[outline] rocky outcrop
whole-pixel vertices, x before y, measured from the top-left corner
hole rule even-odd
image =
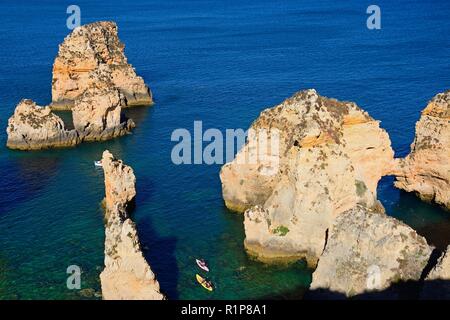
[[[123,120],[121,114],[123,97],[117,89],[105,87],[101,89],[95,86],[88,89],[76,101],[72,111],[73,121],[75,129],[67,131],[63,120],[51,111],[50,107],[41,107],[31,100],[23,100],[17,105],[14,113],[8,121],[7,134],[7,148],[23,150],[34,150],[63,147],[71,147],[85,141],[105,140],[124,135],[130,132],[135,126],[134,122],[130,119]]]
[[[335,293],[339,293],[351,296],[370,291],[378,291],[386,289],[396,282],[412,280],[417,281],[421,278],[422,272],[426,266],[432,252],[425,239],[417,234],[413,229],[399,221],[382,213],[368,210],[362,206],[348,211],[336,218],[335,224],[330,230],[328,240],[323,253],[320,258],[317,268],[313,273],[311,289],[325,289]]]
[[[141,77],[137,76],[135,70],[127,61],[124,51],[124,44],[118,39],[117,26],[114,22],[105,21],[88,24],[77,28],[65,38],[63,43],[59,46],[59,50],[53,66],[52,93],[52,109],[69,109],[73,107],[76,99],[82,95],[84,91],[98,81],[107,79],[122,93],[126,100],[125,106],[138,105],[147,105],[152,103],[151,93]]]
[[[423,290],[421,296],[422,299],[429,299],[450,300],[450,244],[442,255],[441,255],[436,264],[426,277],[423,287]]]
[[[422,112],[420,119],[416,124],[416,130],[415,139],[411,147],[411,153],[404,159],[399,160],[399,168],[397,174],[397,180],[395,186],[408,192],[415,192],[421,199],[439,204],[450,210],[450,102],[450,90],[437,95],[430,101],[428,105]]]
[[[83,137],[83,141],[105,140],[129,133],[134,126],[134,122],[130,119],[121,122],[122,118],[121,113],[123,102],[123,97],[119,90],[109,87],[98,88],[96,85],[87,89],[76,101],[72,110],[74,127]]]
[[[165,298],[160,292],[159,283],[142,253],[135,225],[129,216],[129,212],[134,203],[136,193],[135,186],[135,176],[131,167],[124,165],[122,161],[115,159],[109,151],[104,151],[102,161],[105,179],[105,267],[100,276],[103,300],[161,300]]]
[[[64,41],[60,46],[53,68],[52,95],[52,103],[50,107],[40,108],[33,102],[29,100],[23,100],[16,108],[14,115],[10,118],[7,129],[8,137],[7,146],[13,149],[30,150],[48,148],[73,146],[83,141],[106,140],[129,133],[136,126],[132,120],[122,119],[121,112],[122,108],[134,105],[142,105],[152,103],[151,93],[141,77],[137,76],[132,66],[128,64],[124,52],[124,46],[120,41],[117,34],[117,25],[113,22],[96,22],[75,29]],[[65,130],[63,121],[58,116],[51,112],[50,108],[59,110],[66,109],[72,110],[73,119],[75,130]]]
[[[8,120],[7,135],[8,135],[7,146],[12,149],[27,150],[33,150],[49,148],[64,147],[73,146],[77,144],[81,141],[80,137],[77,131],[73,130],[66,130],[63,120],[52,112],[49,107],[42,107],[37,105],[32,100],[24,99],[16,106],[14,113]]]
[[[305,90],[296,94],[279,105],[263,111],[249,129],[254,133],[233,161],[223,166],[220,175],[225,203],[228,208],[238,211],[245,211],[244,223],[246,236],[245,245],[248,252],[262,260],[306,258],[311,267],[315,265],[324,248],[328,230],[336,217],[360,204],[369,208],[377,208],[381,206],[376,199],[376,187],[380,178],[389,172],[393,161],[393,153],[387,133],[379,127],[379,123],[352,102],[342,102],[321,96],[314,90]],[[259,141],[261,132],[267,134],[269,148],[261,148]],[[258,161],[247,161],[256,157]]]

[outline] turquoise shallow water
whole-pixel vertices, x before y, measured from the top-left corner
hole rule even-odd
[[[222,202],[218,165],[174,166],[170,160],[172,130],[179,128],[193,129],[194,120],[203,120],[203,128],[247,128],[262,109],[276,104],[300,89],[315,88],[323,95],[354,101],[379,120],[388,131],[398,156],[406,155],[414,135],[414,124],[426,103],[433,95],[450,87],[450,38],[449,5],[447,1],[413,4],[406,1],[378,1],[382,11],[382,31],[369,31],[365,26],[367,6],[359,1],[274,2],[270,1],[230,1],[226,3],[199,1],[137,1],[125,4],[112,0],[99,6],[87,1],[76,1],[82,10],[82,23],[108,19],[116,20],[129,60],[152,88],[156,102],[155,107],[127,110],[138,126],[132,135],[104,143],[85,144],[73,149],[33,152],[11,151],[5,148],[6,134],[0,131],[0,299],[74,299],[83,297],[79,292],[66,289],[66,267],[74,263],[82,268],[82,288],[99,289],[98,276],[102,268],[104,231],[100,203],[104,193],[102,172],[94,168],[92,162],[100,157],[103,150],[108,149],[135,169],[137,177],[137,204],[134,216],[146,255],[170,299],[300,298],[312,276],[301,262],[288,266],[267,266],[249,259],[244,252],[242,217],[227,211]],[[0,5],[0,128],[6,128],[7,120],[20,98],[31,98],[44,105],[50,101],[51,69],[58,45],[68,32],[65,26],[67,1],[21,1],[4,0]],[[439,248],[450,243],[450,215],[441,209],[418,201],[415,197],[392,188],[392,178],[386,177],[379,185],[379,196],[389,213],[407,222]],[[198,255],[208,259],[217,290],[210,294],[195,283],[195,260]]]

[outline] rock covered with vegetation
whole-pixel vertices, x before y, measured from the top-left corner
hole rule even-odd
[[[103,152],[102,163],[105,179],[105,267],[100,276],[103,300],[163,300],[164,296],[160,291],[159,284],[147,261],[143,256],[135,224],[131,219],[129,214],[134,204],[134,199],[136,195],[135,183],[136,179],[132,168],[126,165],[120,160],[115,159],[111,153],[107,150]]]
[[[66,130],[63,120],[52,112],[49,106],[45,107],[38,106],[33,100],[23,99],[16,107],[14,113],[8,120],[7,135],[7,147],[12,149],[27,150],[33,150],[50,148],[74,146],[81,141],[80,137],[77,131],[73,130]]]
[[[397,179],[395,186],[408,192],[414,192],[423,200],[436,203],[450,210],[450,91],[438,94],[431,100],[423,111],[419,120],[416,124],[416,130],[414,142],[411,146],[411,152],[406,158],[399,161],[399,172],[397,172]]]
[[[223,166],[220,175],[225,203],[228,208],[238,211],[245,211],[245,246],[248,251],[262,260],[306,258],[309,264],[314,266],[323,250],[328,232],[335,218],[344,212],[359,205],[363,205],[369,208],[376,208],[381,206],[376,198],[376,187],[380,178],[390,170],[394,154],[387,134],[374,119],[352,102],[342,102],[321,96],[314,90],[306,90],[297,93],[277,106],[264,110],[250,128],[257,132],[262,129],[270,133],[277,132],[279,137],[277,168],[273,168],[273,155],[270,150],[257,150],[251,137],[233,161]],[[263,151],[269,154],[260,161],[251,163],[244,161],[253,153]]]
[[[85,90],[101,79],[108,79],[124,96],[126,100],[125,106],[138,105],[147,105],[152,103],[152,94],[141,77],[137,75],[134,69],[127,61],[124,51],[124,45],[118,37],[118,29],[115,22],[106,21],[92,23],[76,28],[67,36],[59,47],[58,55],[55,59],[53,67],[52,92],[52,109],[70,109],[74,106],[75,100],[83,94]]]

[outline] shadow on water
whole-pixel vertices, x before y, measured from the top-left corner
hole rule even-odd
[[[267,295],[260,297],[258,297],[254,300],[299,300],[304,299],[305,295],[307,294],[308,288],[307,288],[303,286],[299,286],[297,287],[292,289],[284,292],[273,295]]]
[[[417,229],[417,232],[425,237],[430,244],[434,245],[437,249],[441,250],[445,250],[445,249],[450,243],[450,222],[444,223],[438,223],[431,224]]]
[[[432,280],[430,281],[409,281],[397,283],[384,290],[368,292],[351,297],[350,300],[445,300],[450,299],[450,281],[446,280]],[[344,294],[325,289],[319,289],[317,290],[312,290],[307,292],[304,297],[305,300],[342,300],[347,299]]]
[[[142,205],[148,202],[152,199],[155,194],[156,187],[155,184],[149,176],[143,175],[140,174],[136,182],[136,187],[138,191],[137,197],[137,201],[138,201],[140,205]]]
[[[450,212],[435,204],[423,202],[414,194],[403,191],[399,191],[399,199],[393,212],[388,211],[388,214],[392,215],[400,219],[409,225],[425,238],[429,244],[434,246],[440,250],[444,250],[450,242]]]
[[[169,299],[178,299],[178,293],[177,286],[179,274],[175,253],[177,242],[177,237],[160,237],[157,232],[149,216],[145,216],[138,221],[137,226],[144,256],[148,262],[156,276],[160,284],[161,290]],[[138,191],[136,202],[137,206],[141,207],[153,198],[155,190],[155,183],[147,176],[143,175],[139,175],[136,183],[136,187]]]
[[[178,299],[177,285],[179,276],[179,272],[175,255],[177,240],[175,237],[159,237],[149,218],[145,219],[141,219],[137,228],[144,256],[148,262],[156,276],[160,285],[162,292],[171,300]]]
[[[122,116],[124,117],[121,119],[132,119],[138,128],[142,122],[148,117],[148,112],[153,112],[153,108],[152,106],[148,106],[142,105],[144,106],[133,106],[132,108],[128,108],[122,109],[123,111]]]
[[[25,154],[20,151],[11,151],[11,156],[4,161],[0,162],[0,212],[6,212],[21,203],[30,199],[35,195],[40,193],[40,191],[46,187],[50,179],[57,174],[60,162],[59,157],[56,157],[54,153],[49,152],[45,153],[31,152]]]

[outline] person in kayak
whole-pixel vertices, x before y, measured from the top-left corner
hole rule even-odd
[[[208,279],[204,279],[202,282],[206,288],[212,288],[212,284],[211,281],[206,280]]]

